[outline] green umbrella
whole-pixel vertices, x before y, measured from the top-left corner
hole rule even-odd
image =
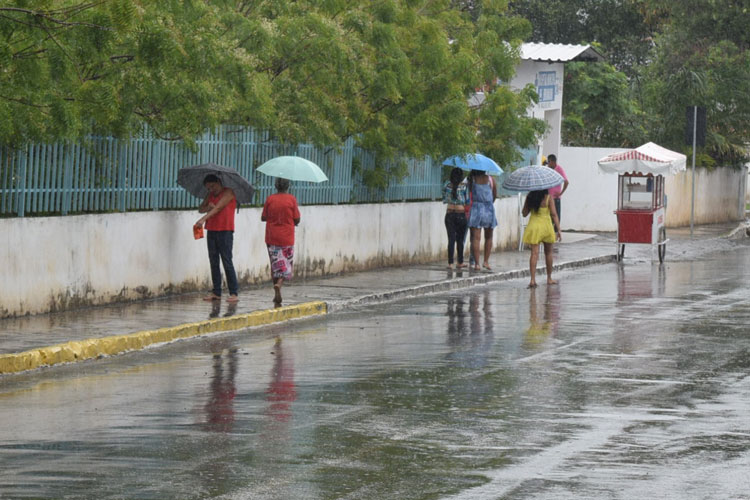
[[[271,159],[256,169],[258,171],[267,175],[297,181],[321,182],[329,180],[324,173],[317,165],[310,161],[300,157],[294,156],[281,156]]]

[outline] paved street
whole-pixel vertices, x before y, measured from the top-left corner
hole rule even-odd
[[[750,246],[743,241],[719,244],[701,253],[688,245],[663,266],[639,259],[560,272],[560,285],[528,291],[526,278],[369,307],[325,318],[283,324],[259,330],[211,335],[112,358],[3,378],[0,388],[0,494],[3,498],[276,499],[454,498],[459,499],[750,499],[750,376],[750,309]]]

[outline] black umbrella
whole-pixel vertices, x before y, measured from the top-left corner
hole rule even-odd
[[[178,171],[177,183],[195,196],[202,199],[208,195],[208,191],[203,183],[206,176],[212,174],[219,178],[223,186],[231,188],[234,192],[238,203],[250,203],[254,197],[255,188],[246,180],[234,168],[222,166],[212,163],[197,165],[183,168]]]

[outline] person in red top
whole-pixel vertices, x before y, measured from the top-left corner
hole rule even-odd
[[[558,217],[558,223],[561,219],[561,197],[567,189],[569,185],[569,181],[566,174],[561,165],[557,163],[556,155],[550,154],[547,158],[547,166],[555,171],[563,177],[564,181],[562,185],[553,187],[548,190],[549,194],[553,200],[555,205]],[[558,231],[562,228],[555,226]]]
[[[275,182],[277,193],[271,195],[266,199],[260,220],[266,222],[265,240],[268,249],[274,290],[274,297],[273,301],[276,307],[280,307],[282,302],[281,289],[284,281],[291,278],[293,265],[295,226],[300,223],[300,214],[296,198],[287,192],[290,184],[288,179],[277,178]]]
[[[194,225],[203,227],[204,223],[207,231],[207,243],[213,288],[211,295],[207,296],[203,300],[220,300],[222,291],[222,280],[219,260],[223,264],[230,296],[226,301],[231,302],[238,302],[238,282],[232,259],[234,224],[234,217],[236,206],[236,199],[233,190],[222,185],[220,179],[214,175],[207,175],[204,180],[204,184],[209,192],[199,208],[199,212],[205,214]]]

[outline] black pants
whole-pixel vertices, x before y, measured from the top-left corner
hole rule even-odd
[[[448,260],[449,264],[453,264],[454,260],[454,249],[457,250],[457,264],[463,264],[463,251],[466,234],[467,224],[465,213],[461,212],[447,212],[445,218],[445,222],[448,238]]]

